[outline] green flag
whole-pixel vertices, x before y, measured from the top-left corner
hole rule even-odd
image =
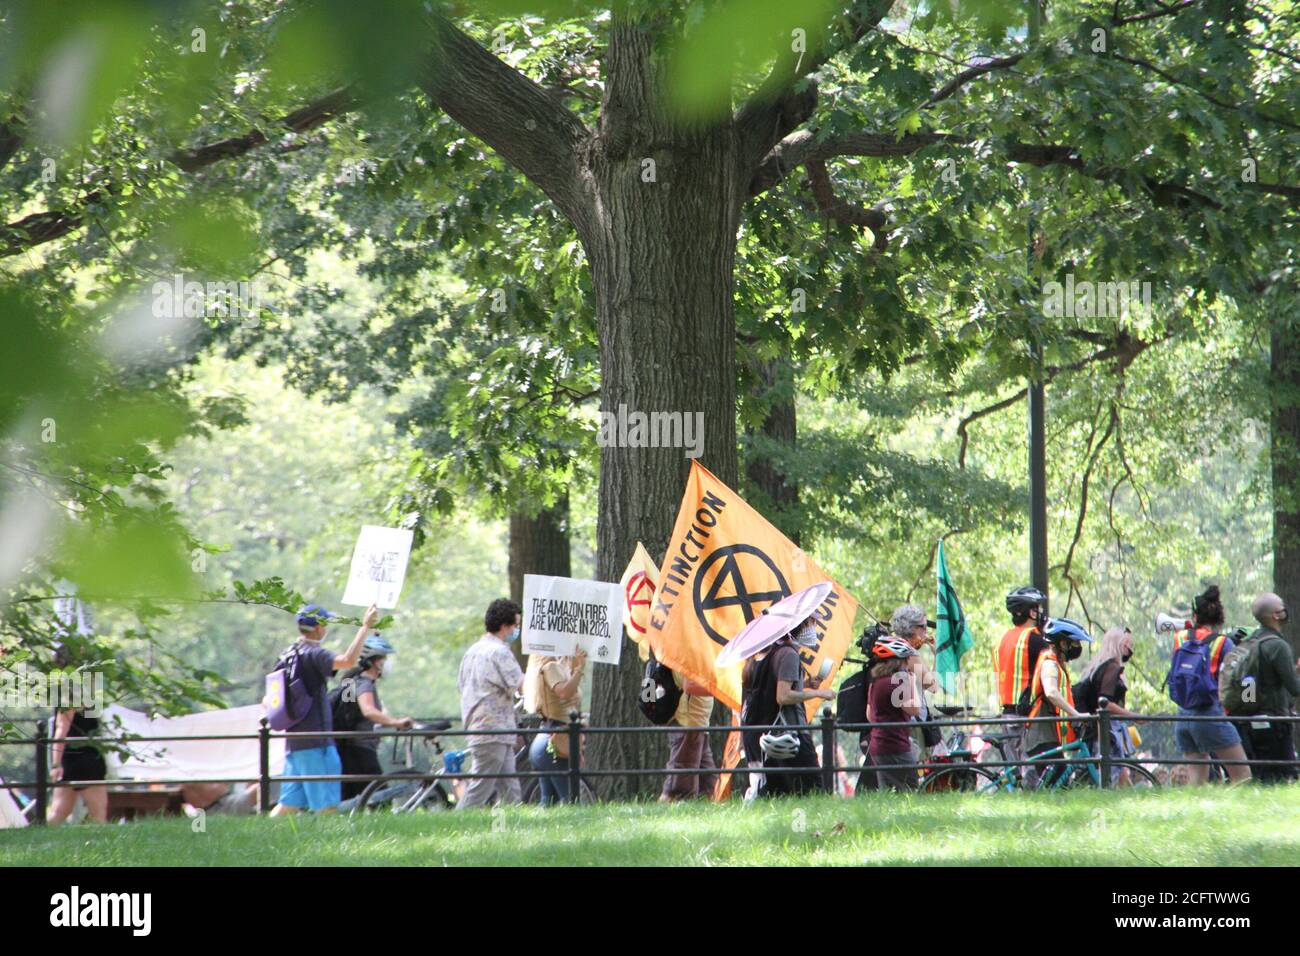
[[[955,690],[955,675],[959,671],[961,658],[974,643],[967,627],[965,617],[949,575],[942,540],[939,541],[937,553],[936,652],[936,669],[941,683],[946,692],[951,693]]]

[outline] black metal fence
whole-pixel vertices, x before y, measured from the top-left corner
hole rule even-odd
[[[257,740],[259,744],[259,775],[255,778],[151,780],[146,783],[163,786],[210,783],[259,783],[259,812],[269,812],[271,783],[299,782],[362,782],[395,779],[394,774],[272,775],[270,763],[272,739],[323,738],[341,739],[387,737],[517,737],[523,732],[565,733],[569,743],[569,767],[554,770],[493,773],[430,771],[422,777],[452,780],[567,777],[570,802],[579,801],[584,779],[692,774],[727,775],[757,773],[771,775],[811,773],[815,768],[749,765],[744,759],[734,767],[719,766],[711,770],[666,767],[602,769],[582,766],[581,738],[603,734],[661,734],[687,732],[745,732],[775,730],[820,733],[823,756],[818,769],[822,789],[835,793],[835,774],[877,770],[934,771],[976,767],[992,771],[1010,767],[1097,766],[1100,788],[1110,787],[1111,769],[1118,763],[1151,765],[1276,766],[1300,769],[1300,760],[1229,759],[1119,755],[1112,752],[1110,731],[1114,718],[1104,711],[1075,718],[1002,716],[949,718],[901,722],[841,723],[828,706],[817,723],[768,725],[588,727],[575,712],[562,727],[486,730],[415,728],[408,730],[274,732],[264,718],[257,734],[161,736],[124,736],[111,745],[104,738],[66,737],[56,742],[107,747],[137,743],[207,740]],[[972,736],[987,735],[987,728],[1000,727],[1017,733],[1035,723],[1068,723],[1080,728],[1096,725],[1097,753],[1054,757],[1023,756],[1013,760],[929,760],[878,767],[868,764],[844,766],[837,765],[837,735],[881,728],[978,728]],[[87,787],[99,782],[50,780],[48,747],[56,741],[48,735],[46,722],[40,721],[34,738],[0,738],[0,745],[29,745],[35,747],[35,781],[4,783],[4,789],[34,789],[34,824],[44,824],[51,789],[62,787]],[[1300,717],[1290,715],[1222,716],[1169,715],[1124,719],[1124,723],[1170,722],[1229,722],[1236,726],[1255,721],[1294,724]]]

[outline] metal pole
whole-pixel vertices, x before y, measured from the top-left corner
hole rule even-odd
[[[821,726],[823,739],[822,744],[822,769],[823,785],[828,793],[835,793],[836,742],[836,719],[830,705],[823,706]]]
[[[35,765],[36,789],[34,818],[28,822],[34,825],[46,825],[48,802],[48,740],[45,720],[37,721],[35,744]]]
[[[1038,336],[1034,335],[1031,342],[1034,366],[1028,388],[1028,456],[1030,563],[1032,585],[1044,594],[1048,595],[1048,566],[1045,457],[1045,398],[1042,344]],[[1030,44],[1037,42],[1041,28],[1042,8],[1041,0],[1029,0],[1028,35]],[[1027,223],[1026,267],[1031,280],[1034,269],[1036,221],[1031,210]],[[1028,181],[1032,186],[1036,183],[1031,175]]]
[[[579,803],[581,794],[581,714],[576,711],[571,711],[569,724],[567,729],[569,744],[569,798],[571,803]]]
[[[263,717],[260,721],[259,740],[259,813],[264,815],[270,812],[270,760],[269,756],[270,738],[270,730],[267,718]]]
[[[1042,353],[1040,344],[1034,344],[1036,378],[1029,384],[1029,421],[1028,425],[1029,453],[1028,461],[1029,495],[1030,564],[1032,585],[1046,595],[1048,591],[1048,569],[1045,459],[1045,391],[1042,379]]]
[[[1100,787],[1104,789],[1109,788],[1110,784],[1111,754],[1110,726],[1110,717],[1107,707],[1107,701],[1102,698],[1097,716],[1099,730],[1098,734],[1101,778]]]

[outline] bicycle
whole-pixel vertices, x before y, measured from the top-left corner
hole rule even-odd
[[[989,771],[979,769],[977,764],[986,759],[985,754],[992,752],[992,760],[1007,761],[1004,743],[1018,736],[1015,732],[1003,733],[985,733],[980,727],[971,732],[962,727],[952,727],[948,738],[941,743],[944,752],[930,755],[929,763],[953,763],[953,767],[923,770],[919,789],[923,792],[971,791],[979,789]],[[950,718],[975,713],[971,707],[938,706],[933,709]]]
[[[413,755],[415,735],[399,732],[393,743],[393,758],[395,762],[400,739],[405,748],[404,767],[371,781],[359,795],[341,805],[351,816],[386,809],[394,813],[410,812],[419,809],[438,811],[451,809],[455,801],[454,782],[446,779],[447,774],[460,773],[466,751],[444,751],[436,734],[420,737],[434,752],[431,770],[423,771],[415,769]],[[412,726],[412,730],[446,731],[451,727],[451,720],[432,720]]]
[[[939,771],[938,775],[960,773],[971,775],[962,789],[980,793],[988,793],[1021,789],[1054,791],[1088,786],[1101,787],[1100,767],[1096,762],[1078,763],[1070,762],[1061,764],[1047,764],[1036,777],[1014,773],[1016,767],[1004,767],[998,772],[975,765]],[[1086,740],[1078,739],[1027,758],[1028,765],[1059,759],[1079,758],[1086,759],[1094,756]],[[1136,762],[1121,759],[1110,762],[1111,769],[1126,769],[1130,772],[1131,788],[1157,788],[1161,785],[1152,773]],[[946,789],[958,789],[955,785]]]

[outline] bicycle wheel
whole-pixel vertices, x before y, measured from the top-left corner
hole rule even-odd
[[[1129,771],[1129,782],[1126,788],[1135,788],[1152,789],[1161,787],[1159,780],[1146,768],[1137,763],[1126,761],[1118,761],[1111,766],[1122,768]]]
[[[428,778],[417,794],[401,807],[401,811],[423,810],[428,811],[442,811],[451,809],[451,799],[441,780],[434,778]]]
[[[397,773],[371,781],[357,798],[350,815],[387,810],[396,812],[401,803],[415,793],[420,783],[420,778],[408,773]]]
[[[972,764],[945,768],[927,776],[923,781],[920,790],[925,793],[958,792],[994,793],[1000,789],[999,776],[991,771]]]

